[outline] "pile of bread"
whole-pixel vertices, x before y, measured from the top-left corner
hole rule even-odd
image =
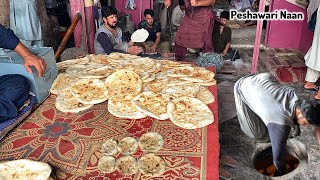
[[[59,110],[63,112],[71,112],[75,113],[89,108],[94,105],[108,100],[108,110],[114,116],[123,118],[140,119],[148,116],[160,120],[170,119],[174,124],[183,128],[190,129],[200,128],[212,123],[214,119],[212,111],[208,108],[207,104],[214,102],[214,97],[207,87],[215,84],[214,73],[201,67],[197,67],[190,64],[167,60],[158,60],[126,54],[118,53],[112,53],[109,55],[89,55],[83,58],[69,60],[57,63],[59,74],[51,88],[51,93],[57,95],[55,106]]]

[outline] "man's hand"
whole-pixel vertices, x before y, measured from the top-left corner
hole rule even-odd
[[[156,51],[156,46],[154,44],[153,47],[152,45],[150,49],[151,53],[155,53]]]
[[[25,70],[26,68],[27,72],[32,73],[31,66],[35,67],[38,72],[39,77],[43,76],[44,73],[46,69],[46,64],[44,60],[44,59],[41,58],[35,55],[31,54],[24,57],[24,62]]]
[[[131,54],[136,55],[142,52],[142,49],[140,47],[136,46],[132,46],[128,48],[128,53]]]
[[[164,0],[164,4],[167,9],[170,5],[171,3],[171,0]]]
[[[198,6],[198,1],[196,0],[190,0],[191,6],[195,6],[194,7]]]

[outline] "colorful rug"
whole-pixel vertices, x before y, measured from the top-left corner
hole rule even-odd
[[[298,67],[286,66],[282,66],[284,67],[279,67],[273,70],[272,70],[279,81],[284,82],[301,83],[305,83],[305,78],[307,67]]]
[[[191,130],[183,129],[176,126],[169,120],[161,121],[150,118],[136,120],[116,118],[107,112],[107,103],[105,102],[95,106],[88,110],[77,114],[63,113],[56,110],[54,105],[56,96],[51,95],[42,105],[3,139],[0,143],[0,157],[1,161],[6,161],[25,158],[49,163],[53,168],[57,179],[150,179],[139,172],[131,176],[126,176],[121,174],[116,171],[112,173],[108,174],[100,172],[97,168],[98,161],[101,156],[100,145],[109,138],[113,138],[119,140],[124,137],[130,136],[138,139],[144,132],[154,131],[158,132],[165,137],[165,142],[163,148],[156,153],[164,158],[167,166],[166,171],[161,177],[156,177],[152,179],[218,179],[218,165],[219,151],[217,101],[208,106],[213,110],[215,117],[215,122],[207,127],[199,129]],[[209,88],[217,98],[217,90],[215,85]],[[143,154],[140,150],[134,155],[137,159]]]

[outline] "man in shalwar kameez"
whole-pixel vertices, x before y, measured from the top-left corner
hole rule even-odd
[[[320,56],[320,12],[318,9],[317,16],[317,20],[314,32],[314,35],[312,45],[309,50],[305,56],[305,63],[307,67],[307,71],[305,79],[306,80],[306,84],[304,85],[304,89],[317,91],[316,96],[315,94],[314,98],[320,100],[320,92],[319,87],[316,86],[315,83],[320,77],[320,60],[319,62]],[[317,6],[320,7],[320,5]]]
[[[212,31],[214,23],[214,15],[213,11],[212,6],[215,2],[215,0],[186,0],[185,16],[182,20],[179,28],[176,35],[175,42],[175,56],[177,60],[184,60],[187,53],[187,48],[201,48],[203,53],[213,52],[212,39]],[[164,3],[167,8],[171,4],[170,0],[165,0]]]

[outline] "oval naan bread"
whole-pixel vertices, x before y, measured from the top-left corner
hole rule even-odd
[[[214,102],[215,100],[215,99],[212,93],[205,87],[200,86],[200,89],[196,97],[196,98],[200,100],[206,104],[210,104]]]
[[[85,104],[81,103],[78,99],[73,96],[71,92],[70,87],[69,87],[59,92],[61,93],[57,96],[55,104],[56,109],[62,112],[66,112],[77,113],[84,110],[91,108],[94,105],[90,104]]]
[[[155,93],[151,91],[149,92],[144,92],[132,99],[133,104],[135,105],[138,110],[149,116],[157,119],[162,120],[168,119],[167,110],[167,105],[170,99],[170,97],[168,95],[160,93]]]
[[[102,156],[99,160],[98,165],[98,169],[103,172],[106,173],[110,173],[114,171],[115,171],[116,161],[116,159],[112,156]]]
[[[215,75],[213,72],[200,67],[194,67],[194,72],[188,76],[184,77],[182,77],[180,78],[187,81],[198,82],[211,82],[213,79]]]
[[[42,162],[34,161],[27,159],[18,159],[20,160],[15,160],[2,163],[0,163],[0,179],[7,180],[15,179],[18,180],[18,179],[23,180],[46,180],[50,178],[50,175],[52,170],[50,166],[46,163]]]
[[[138,142],[135,138],[131,137],[126,137],[122,139],[121,139],[118,144],[118,148],[121,153],[126,155],[127,154],[133,154],[137,151],[138,147]]]
[[[97,104],[106,101],[108,98],[104,96],[105,89],[104,87],[104,83],[102,80],[96,79],[81,79],[71,85],[71,91],[72,95],[78,99],[81,102],[85,104]]]
[[[161,93],[167,94],[169,95],[177,98],[185,96],[192,97],[196,97],[196,96],[200,89],[198,85],[194,84],[183,84],[185,85],[168,86],[167,86],[163,89],[162,89]]]
[[[214,117],[212,112],[206,104],[199,100],[195,98],[189,97],[181,97],[168,102],[167,112],[169,116],[171,121],[176,125],[182,128],[188,129],[192,129],[201,128],[206,126],[214,122]]]
[[[124,155],[126,156],[122,156],[117,160],[116,165],[117,169],[121,174],[128,175],[135,174],[138,170],[137,160],[132,156],[130,155]]]
[[[138,165],[139,169],[144,175],[153,177],[157,176],[161,176],[165,171],[166,165],[165,166],[165,161],[159,156],[155,154],[151,153],[149,153],[140,157],[138,161]]]
[[[138,119],[147,117],[147,115],[142,112],[138,110],[131,100],[126,100],[110,98],[108,102],[108,111],[113,115],[117,117],[124,118],[134,119]]]
[[[139,75],[131,70],[122,69],[115,72],[106,78],[105,85],[107,91],[105,91],[105,95],[108,97],[122,99],[126,100],[130,100],[137,95],[142,91],[142,81]]]
[[[144,134],[139,138],[138,142],[140,149],[144,152],[153,152],[157,151],[162,147],[164,143],[164,139],[162,135],[156,132],[149,132]]]

